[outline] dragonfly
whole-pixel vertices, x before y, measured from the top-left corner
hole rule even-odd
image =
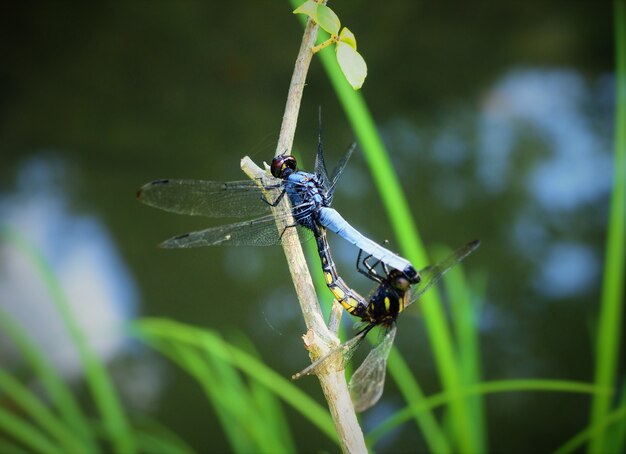
[[[418,274],[421,278],[416,284],[396,269],[391,269],[378,260],[371,263],[372,255],[361,258],[364,251],[360,251],[357,261],[357,270],[378,284],[367,300],[348,286],[338,274],[331,255],[326,234],[323,230],[316,238],[323,271],[327,285],[334,297],[348,313],[360,319],[361,328],[354,337],[336,347],[318,359],[306,368],[292,376],[294,380],[306,375],[314,374],[333,363],[341,371],[350,360],[369,332],[376,326],[384,327],[382,339],[375,345],[351,377],[349,384],[349,388],[355,411],[364,411],[376,404],[382,395],[385,381],[386,365],[396,334],[396,319],[401,312],[420,298],[424,293],[441,279],[445,273],[463,260],[479,246],[480,240],[472,241],[459,248],[439,263],[421,269]],[[377,267],[382,268],[382,272],[377,272]]]
[[[259,246],[280,244],[290,227],[301,227],[300,242],[310,238],[311,234],[315,235],[319,227],[332,231],[391,268],[398,270],[412,282],[416,282],[419,278],[415,269],[410,262],[368,238],[346,221],[339,212],[330,207],[337,183],[356,145],[350,147],[330,176],[327,171],[324,159],[320,133],[314,173],[298,170],[296,158],[286,154],[275,157],[270,166],[272,176],[257,182],[253,180],[224,182],[199,180],[167,179],[156,180],[146,184],[137,191],[137,199],[147,205],[178,214],[212,217],[226,217],[261,216],[256,218],[179,235],[166,240],[159,245],[164,248],[186,248],[217,245]],[[296,225],[289,225],[281,233],[276,225],[276,219],[270,208],[277,206],[286,194],[291,204],[291,211]]]

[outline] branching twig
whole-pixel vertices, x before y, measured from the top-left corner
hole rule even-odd
[[[296,235],[283,235],[282,243],[308,331],[304,337],[305,346],[310,352],[312,359],[318,358],[338,344],[335,334],[325,325],[301,246]],[[343,371],[335,371],[330,367],[318,373],[318,377],[336,427],[343,451],[349,453],[366,453],[365,442],[351,400]],[[302,95],[308,69],[312,56],[311,48],[314,46],[317,35],[318,26],[309,19],[307,23],[292,77],[282,124],[275,155],[289,153],[292,147]],[[266,173],[252,162],[247,156],[241,160],[241,167],[248,176],[261,182],[268,177]],[[277,214],[290,210],[286,196],[276,209]],[[293,219],[280,221],[284,216],[277,216],[277,224],[279,231],[283,231],[288,222],[293,223]],[[287,230],[295,232],[295,228]]]

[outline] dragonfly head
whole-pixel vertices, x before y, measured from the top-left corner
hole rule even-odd
[[[420,282],[421,281],[421,277],[414,267],[411,264],[404,269],[401,273],[405,278],[409,280],[411,284],[416,284]]]
[[[290,175],[296,171],[297,167],[297,163],[296,158],[290,155],[280,155],[273,158],[270,168],[272,174],[275,178],[286,179]]]

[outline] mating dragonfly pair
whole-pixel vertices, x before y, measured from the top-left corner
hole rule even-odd
[[[348,223],[337,211],[330,207],[338,180],[354,149],[353,144],[331,175],[327,173],[320,139],[315,164],[315,173],[299,171],[294,156],[282,155],[274,158],[270,167],[273,179],[266,181],[246,181],[220,182],[197,180],[156,180],[141,187],[137,193],[138,199],[145,204],[174,213],[212,217],[230,217],[264,215],[255,219],[210,228],[173,237],[160,244],[165,248],[184,248],[217,245],[277,245],[298,226],[300,241],[315,236],[327,285],[334,296],[350,314],[361,319],[365,326],[351,339],[332,350],[292,378],[314,373],[339,358],[339,364],[345,364],[371,329],[379,325],[387,328],[383,339],[371,352],[353,375],[349,385],[356,410],[362,411],[375,404],[381,396],[384,384],[386,363],[396,332],[395,320],[400,312],[415,301],[447,271],[461,261],[479,245],[477,241],[466,244],[437,265],[425,268],[418,273],[410,262],[368,238]],[[357,261],[358,270],[378,285],[367,300],[349,287],[337,273],[326,236],[326,230],[331,230],[360,249]],[[292,209],[284,216],[293,218],[296,223],[279,232],[271,207],[276,206],[287,194]],[[417,291],[411,292],[411,286],[415,286]]]

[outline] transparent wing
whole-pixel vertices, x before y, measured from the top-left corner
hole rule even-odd
[[[339,162],[333,171],[332,175],[330,178],[330,187],[327,187],[327,199],[329,202],[329,206],[332,202],[333,196],[339,179],[356,146],[356,143],[353,143],[349,148],[346,153],[343,157]]]
[[[198,231],[183,234],[169,239],[159,245],[164,248],[187,248],[219,245],[242,246],[266,246],[278,244],[284,239],[299,232],[299,241],[306,241],[313,235],[308,229],[288,227],[282,234],[278,230],[274,217],[270,214],[261,218],[214,227]]]
[[[373,406],[380,398],[383,392],[386,373],[386,363],[396,335],[396,326],[394,323],[387,331],[382,341],[374,348],[369,353],[363,362],[351,377],[349,384],[350,393],[355,410],[361,412]]]
[[[328,176],[327,169],[325,163],[323,154],[322,131],[322,117],[321,106],[319,106],[318,113],[318,120],[319,124],[318,131],[318,143],[316,156],[314,168],[315,173],[322,186],[326,190],[330,189],[331,184]],[[330,198],[329,203],[330,205]],[[331,196],[332,199],[332,193]]]
[[[369,329],[366,329],[361,332],[349,340],[343,343],[318,359],[309,366],[296,374],[292,375],[292,379],[296,380],[305,375],[315,374],[323,368],[333,366],[338,370],[343,370],[354,354],[358,347],[369,331]]]
[[[440,280],[443,275],[449,270],[458,264],[477,248],[480,244],[480,240],[474,240],[457,249],[445,259],[434,265],[425,267],[425,268],[419,271],[422,280],[417,285],[417,290],[411,294],[410,300],[407,306],[413,303],[424,293],[431,287]]]
[[[153,207],[180,214],[214,217],[229,217],[252,216],[269,213],[270,209],[269,205],[262,200],[263,194],[270,203],[280,196],[283,190],[282,182],[276,178],[276,184],[266,185],[265,195],[254,180],[223,182],[196,180],[163,179],[154,181],[146,184],[137,191],[137,197],[141,202]]]
[[[318,147],[315,161],[314,170],[316,175],[324,188],[328,190],[331,184],[327,171],[323,154],[321,135],[318,142]]]
[[[350,145],[350,146],[345,154],[339,162],[333,171],[331,178],[332,186],[333,191],[343,171],[353,152],[356,147],[356,141]]]

